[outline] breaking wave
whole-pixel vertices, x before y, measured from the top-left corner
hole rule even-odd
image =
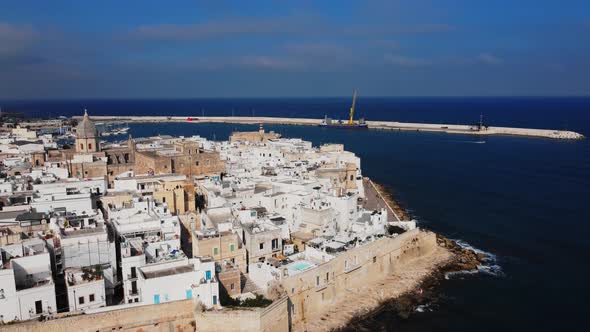
[[[480,140],[476,141],[470,140],[449,140],[449,142],[458,143],[476,144],[484,144],[487,142],[484,140]]]
[[[445,273],[445,279],[449,279],[453,277],[464,275],[471,275],[480,273],[490,275],[496,277],[502,277],[505,275],[503,271],[501,266],[497,262],[497,257],[493,254],[474,247],[468,243],[462,240],[452,240],[458,245],[462,248],[474,251],[475,253],[480,254],[484,256],[483,264],[478,266],[476,270],[469,270],[449,272]]]
[[[415,308],[415,312],[416,312],[420,313],[433,311],[431,307],[431,304],[422,304],[424,305],[420,305]]]

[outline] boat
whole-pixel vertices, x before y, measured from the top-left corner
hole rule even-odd
[[[130,130],[129,126],[125,125],[121,126],[123,127],[115,127],[107,126],[101,131],[100,136],[114,136],[126,134]]]
[[[349,115],[349,120],[345,122],[341,120],[334,120],[326,115],[324,119],[319,126],[326,128],[353,129],[368,129],[368,124],[366,123],[364,118],[361,118],[357,121],[354,120],[354,113],[357,95],[357,91],[355,88],[354,92],[352,104]]]

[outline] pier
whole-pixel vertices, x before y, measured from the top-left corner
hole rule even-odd
[[[584,135],[573,131],[559,130],[504,127],[473,125],[434,124],[418,123],[411,123],[391,121],[365,121],[368,125],[369,129],[378,130],[408,131],[421,132],[439,132],[451,134],[492,135],[507,135],[570,140],[584,139]],[[93,116],[94,120],[108,122],[150,123],[175,122],[204,123],[258,124],[262,123],[266,124],[289,125],[319,126],[323,119],[297,118],[263,117],[204,116],[198,116]]]

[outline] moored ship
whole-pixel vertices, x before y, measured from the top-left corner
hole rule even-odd
[[[366,123],[364,118],[361,118],[357,121],[354,120],[354,113],[356,101],[357,93],[355,89],[353,97],[352,105],[350,109],[349,120],[345,122],[341,120],[334,120],[326,116],[320,124],[321,127],[331,128],[352,129],[368,129],[368,124]]]

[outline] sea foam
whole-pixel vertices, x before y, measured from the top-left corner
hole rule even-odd
[[[477,270],[469,270],[449,272],[445,273],[445,279],[449,279],[453,277],[464,275],[471,275],[480,273],[489,275],[497,277],[502,277],[505,275],[503,271],[501,266],[497,262],[497,256],[493,254],[474,247],[468,243],[462,240],[452,240],[463,249],[471,250],[478,254],[484,255],[483,263],[477,267]]]

